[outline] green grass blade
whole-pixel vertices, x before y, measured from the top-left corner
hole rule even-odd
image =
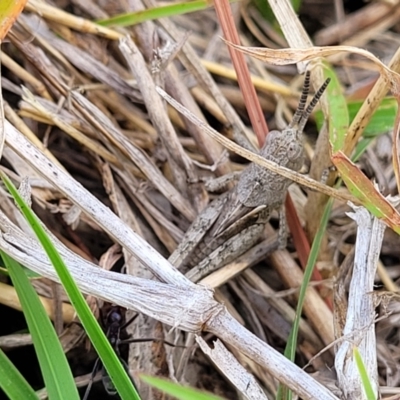
[[[118,26],[122,27],[131,26],[146,21],[167,17],[189,13],[206,9],[212,6],[211,2],[204,0],[195,0],[195,1],[176,3],[169,5],[152,8],[137,12],[120,14],[110,18],[96,21],[99,25],[106,26]],[[234,2],[238,0],[230,0],[230,2]]]
[[[1,348],[0,350],[0,387],[4,392],[10,400],[18,400],[22,399],[27,400],[37,400],[39,399],[35,392],[25,379],[15,367],[5,354]]]
[[[181,400],[224,400],[223,398],[188,387],[183,386],[173,382],[163,379],[140,374],[140,379],[146,383],[175,398]]]
[[[278,32],[283,36],[281,29],[278,24],[276,20],[275,16],[268,2],[264,0],[253,0],[252,2],[260,13],[262,17],[272,25],[276,32]],[[292,6],[297,14],[299,10],[301,5],[301,1],[299,0],[291,0]]]
[[[367,126],[363,132],[363,137],[367,138],[373,137],[392,130],[393,128],[398,106],[396,101],[393,97],[388,97],[383,99],[380,105],[373,115]],[[347,102],[347,107],[350,120],[353,120],[358,111],[362,105],[362,101]],[[315,112],[315,118],[318,129],[321,128],[324,121],[323,111],[319,110]]]
[[[378,108],[374,113],[370,121],[365,129],[364,128],[363,135],[365,137],[374,137],[380,134],[394,130],[393,128],[398,107],[397,101],[392,97],[388,97],[383,99]],[[348,102],[348,108],[349,112],[350,120],[353,120],[356,115],[364,102],[358,101]]]
[[[316,264],[319,253],[319,251],[324,235],[328,222],[333,202],[330,198],[326,206],[318,229],[314,239],[304,273],[304,277],[302,283],[299,294],[299,298],[296,311],[296,316],[290,333],[284,355],[291,360],[294,361],[297,344],[298,331],[299,329],[301,315],[305,299],[307,288],[311,279],[313,269]]]
[[[357,347],[353,347],[353,353],[356,363],[361,379],[366,396],[367,400],[376,400],[376,394],[375,394],[371,384],[370,381],[368,374],[366,370],[365,365],[359,352]]]
[[[12,281],[19,298],[39,362],[46,388],[50,399],[59,399],[63,398],[74,399],[79,399],[79,395],[67,360],[57,335],[45,311],[22,266],[2,251],[0,253],[7,267]]]
[[[24,201],[15,187],[6,175],[0,171],[0,175],[7,188],[17,203],[25,217],[34,231],[47,254],[58,275],[63,286],[83,326],[116,388],[119,394],[123,400],[141,399],[140,398],[131,380],[117,356],[110,343],[92,313],[82,294],[79,290],[64,262],[53,244],[43,228],[39,220]]]
[[[284,354],[290,360],[294,362],[297,345],[297,341],[301,315],[305,299],[307,288],[311,279],[312,273],[318,257],[319,251],[324,235],[328,223],[331,210],[333,203],[333,199],[330,199],[326,206],[317,232],[312,245],[306,267],[304,273],[304,277],[300,289],[295,318],[288,338]],[[276,398],[280,400],[284,398],[288,400],[292,398],[292,392],[287,388],[282,385],[279,385],[278,392]]]
[[[330,77],[331,81],[327,88],[327,95],[329,110],[328,119],[329,117],[329,132],[331,151],[333,154],[344,148],[349,125],[349,117],[346,100],[342,93],[342,87],[338,78],[334,70],[330,67],[328,63],[324,62],[324,78]]]
[[[357,143],[352,159],[353,162],[357,162],[362,155],[367,149],[375,138],[363,138]]]
[[[307,288],[310,282],[313,270],[318,258],[319,251],[329,219],[333,203],[331,198],[326,206],[316,235],[315,236],[308,258],[306,267],[304,271],[304,276],[302,284],[300,288],[299,299],[297,303],[296,316],[291,330],[289,336],[285,351],[285,356],[290,360],[294,361],[296,353],[297,341],[297,337],[300,324],[300,319],[304,303],[306,296]]]

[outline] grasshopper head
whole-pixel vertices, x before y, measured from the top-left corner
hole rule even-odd
[[[282,131],[275,130],[270,132],[262,149],[260,155],[283,166],[297,171],[302,167],[303,163],[304,153],[302,139],[302,135],[298,133],[297,129],[288,127]]]
[[[298,171],[302,167],[304,154],[302,139],[302,134],[306,123],[312,111],[329,83],[330,79],[328,78],[316,93],[306,109],[306,103],[310,85],[310,73],[309,70],[306,74],[302,93],[298,107],[289,126],[282,131],[273,130],[267,136],[264,146],[261,150],[260,155],[285,167]]]

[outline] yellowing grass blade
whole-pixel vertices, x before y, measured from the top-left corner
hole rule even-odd
[[[0,41],[2,41],[6,35],[25,6],[28,0],[0,0]]]
[[[353,195],[359,199],[365,208],[367,208],[372,214],[381,219],[396,232],[400,235],[400,215],[397,211],[388,201],[376,188],[370,180],[363,174],[359,168],[346,157],[343,153],[339,151],[336,154],[332,155],[332,160],[339,172],[346,185]]]

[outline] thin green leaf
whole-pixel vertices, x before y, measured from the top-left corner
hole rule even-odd
[[[6,175],[0,171],[0,175],[7,188],[14,198],[42,245],[55,269],[66,292],[84,328],[95,348],[102,362],[122,399],[140,399],[140,398],[131,380],[117,356],[110,343],[92,313],[82,294],[79,290],[63,260],[43,228],[39,220],[24,201],[15,187]]]
[[[140,374],[140,379],[146,383],[156,388],[165,393],[175,397],[180,400],[223,400],[223,398],[188,387],[182,386],[176,383],[171,382],[167,380],[146,375]]]
[[[120,14],[107,19],[96,21],[99,25],[106,26],[119,26],[121,27],[132,26],[145,21],[155,20],[161,18],[185,14],[206,9],[211,7],[212,3],[206,0],[195,0],[195,1],[176,3],[169,5],[152,8],[137,12]],[[230,2],[234,2],[238,0],[230,0]]]
[[[37,279],[41,278],[41,275],[23,266],[22,267],[26,275],[29,279]],[[0,256],[0,275],[10,276],[7,270],[4,266],[3,260],[2,260]]]
[[[369,123],[363,132],[363,137],[374,137],[380,134],[393,130],[396,115],[398,107],[397,101],[392,97],[384,98],[378,108],[373,115]],[[358,101],[356,102],[349,102],[348,107],[350,119],[353,120],[356,115],[364,102]]]
[[[284,354],[290,360],[294,362],[297,345],[297,341],[301,315],[305,299],[307,288],[311,279],[312,273],[318,257],[320,248],[328,222],[333,203],[333,199],[330,199],[326,206],[317,232],[314,239],[304,273],[304,277],[300,288],[299,297],[296,310],[296,315],[287,342]],[[280,385],[277,396],[278,399],[283,398],[288,399],[292,399],[292,392],[284,388]]]
[[[331,80],[327,88],[327,95],[329,111],[328,117],[329,119],[329,134],[331,149],[332,153],[333,153],[344,148],[349,125],[349,118],[347,106],[345,98],[342,93],[342,88],[339,80],[336,74],[330,66],[324,61],[324,78],[330,78]]]
[[[392,96],[387,98],[384,98],[377,110],[376,110],[367,126],[363,132],[363,137],[368,138],[375,137],[386,132],[392,131],[398,106],[397,107],[397,102]],[[353,120],[362,104],[361,100],[354,102],[348,102],[347,107],[350,120]],[[321,110],[315,111],[315,118],[318,129],[321,128],[324,121],[324,116]]]
[[[357,347],[353,346],[353,353],[356,363],[361,379],[366,396],[367,400],[376,400],[376,394],[375,394],[370,381],[365,365],[359,352]]]
[[[272,24],[276,31],[280,33],[281,33],[281,30],[273,12],[267,1],[263,0],[253,0],[253,2],[260,13],[265,20]],[[292,6],[296,13],[298,12],[300,8],[301,2],[300,0],[291,0]]]
[[[15,367],[5,354],[1,348],[0,350],[0,387],[4,392],[10,400],[18,400],[22,399],[27,400],[37,400],[39,399],[35,392],[25,379]]]
[[[21,265],[2,251],[0,253],[7,267],[12,281],[19,298],[34,346],[38,359],[45,384],[50,399],[59,399],[63,398],[74,399],[79,399],[79,395],[71,371],[59,340],[56,333],[44,308],[23,269]]]
[[[352,157],[353,162],[357,162],[361,156],[366,150],[372,142],[375,139],[371,138],[362,138],[357,144],[356,148]]]

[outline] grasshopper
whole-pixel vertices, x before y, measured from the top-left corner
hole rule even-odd
[[[192,280],[197,281],[214,270],[222,267],[244,253],[255,245],[262,233],[273,212],[282,210],[287,191],[292,181],[252,162],[242,173],[236,186],[212,202],[196,219],[189,228],[179,246],[171,256],[169,261],[183,272],[188,271],[186,275]],[[302,134],[306,123],[312,111],[329,83],[329,77],[315,94],[308,106],[306,105],[310,84],[310,73],[306,72],[302,93],[298,107],[290,124],[282,131],[274,130],[269,133],[259,154],[263,157],[285,167],[298,172],[303,165],[304,153]]]

